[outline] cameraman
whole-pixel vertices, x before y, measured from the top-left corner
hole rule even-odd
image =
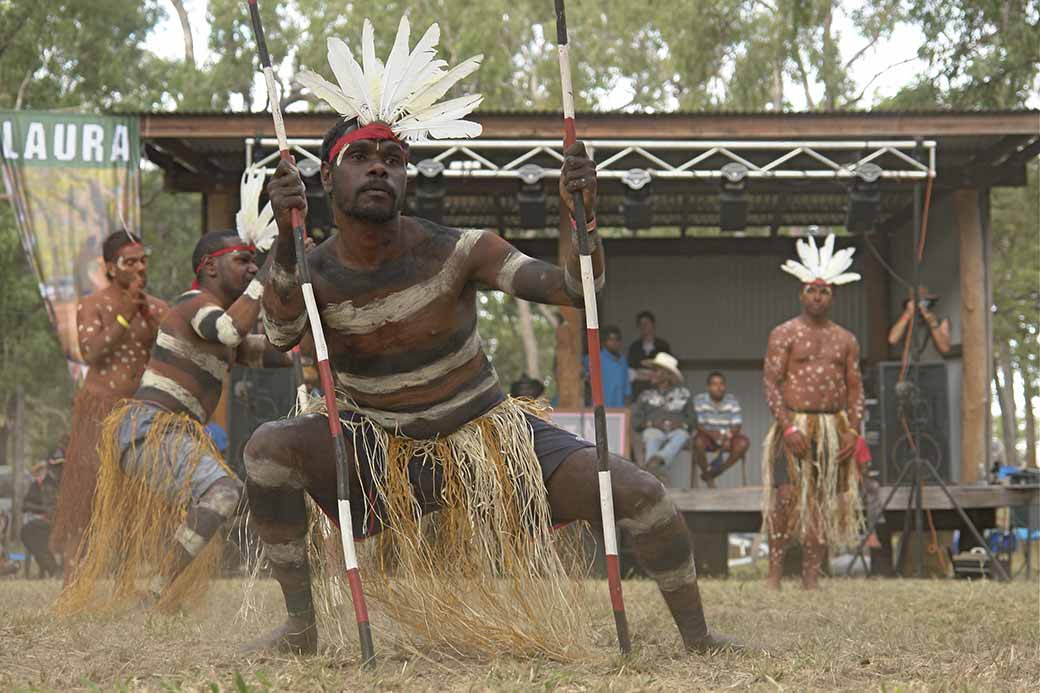
[[[919,358],[927,347],[930,338],[939,354],[944,355],[948,354],[951,348],[950,337],[950,322],[948,318],[940,319],[931,311],[938,301],[938,296],[928,293],[922,286],[919,292],[920,299],[916,305],[916,312],[927,328],[924,338],[919,341],[915,355]],[[899,344],[915,316],[914,304],[912,300],[908,298],[903,303],[903,313],[889,331],[888,340],[889,344],[895,346]]]

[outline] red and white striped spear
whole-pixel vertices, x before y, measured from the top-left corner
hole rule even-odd
[[[627,654],[631,648],[621,582],[614,511],[601,370],[598,313],[590,243],[587,228],[587,220],[581,191],[574,191],[573,201],[586,320],[590,376],[594,411],[596,446],[599,464],[598,480],[609,589],[621,653]],[[573,94],[569,56],[569,49],[564,0],[555,0],[557,38],[563,97],[564,133],[564,148],[570,147],[576,140]]]
[[[332,371],[328,358],[328,351],[305,256],[306,229],[302,211],[293,208],[292,213],[293,235],[302,290],[314,343],[321,386],[325,399],[330,433],[333,439],[337,471],[338,514],[346,571],[356,617],[363,660],[367,665],[374,662],[374,646],[353,537],[348,487],[348,467],[345,443],[338,415]],[[267,49],[257,0],[247,0],[258,49],[259,56],[267,87],[272,115],[281,158],[293,162],[293,158],[289,150],[277,91],[270,59]]]

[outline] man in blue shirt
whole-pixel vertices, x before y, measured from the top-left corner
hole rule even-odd
[[[632,394],[632,387],[630,379],[628,362],[622,354],[622,337],[620,329],[615,326],[607,326],[601,330],[602,338],[601,351],[601,362],[604,402],[605,407],[625,407],[630,402]],[[589,361],[587,354],[584,359],[585,374],[588,378]]]

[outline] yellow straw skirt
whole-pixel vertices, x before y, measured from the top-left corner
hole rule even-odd
[[[864,528],[864,518],[860,496],[860,479],[853,457],[839,461],[840,435],[849,429],[845,414],[796,413],[793,423],[810,442],[812,458],[799,460],[783,448],[783,432],[775,421],[765,439],[763,459],[763,532],[778,531],[805,539],[810,532],[835,547],[856,545]],[[771,528],[771,514],[776,502],[776,489],[774,485],[774,461],[779,453],[785,457],[788,481],[798,488],[789,528]]]
[[[583,581],[590,569],[582,549],[587,540],[586,526],[580,522],[564,531],[553,531],[546,489],[525,412],[543,416],[547,409],[534,401],[509,399],[452,434],[425,441],[392,434],[364,418],[343,419],[348,449],[374,439],[374,449],[359,451],[355,458],[386,462],[380,474],[373,474],[376,495],[383,501],[381,533],[358,543],[361,573],[377,636],[422,653],[432,647],[450,656],[529,656],[569,661],[587,657],[593,644],[590,611]],[[339,529],[311,503],[311,574],[321,635],[325,641],[356,649],[353,609],[344,575]],[[425,515],[409,477],[409,461],[417,457],[437,465],[442,475],[437,512]],[[312,402],[307,412],[325,411],[320,402]],[[604,599],[603,615],[610,613]]]
[[[118,439],[118,430],[124,418],[141,410],[135,402],[128,400],[121,403],[107,418],[102,427],[99,445],[100,468],[91,521],[86,534],[86,552],[73,579],[59,597],[56,607],[59,613],[69,614],[90,611],[106,611],[140,604],[149,581],[169,574],[175,555],[174,531],[183,523],[192,498],[189,480],[200,461],[207,455],[217,460],[221,458],[200,423],[185,414],[157,412],[144,438],[126,449],[126,455],[141,454],[141,473],[127,474],[121,464],[122,451]],[[210,580],[219,568],[223,544],[218,535],[162,593],[156,609],[169,611],[203,596]],[[189,436],[195,444],[186,464],[184,479],[178,486],[163,442],[169,436]],[[156,492],[156,488],[170,489],[166,494]]]

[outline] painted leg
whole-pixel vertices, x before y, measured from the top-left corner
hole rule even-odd
[[[174,533],[173,560],[162,574],[155,577],[149,586],[149,601],[156,602],[161,598],[163,592],[188,566],[202,551],[223,525],[234,513],[242,496],[242,484],[236,479],[226,476],[213,483],[200,498],[198,502],[189,508],[184,522]]]
[[[769,572],[767,580],[768,587],[777,591],[781,589],[784,559],[790,539],[789,533],[790,515],[795,496],[796,490],[792,484],[785,484],[776,489],[776,498],[774,509],[769,518]]]
[[[307,530],[308,520],[305,502],[305,477],[298,462],[303,456],[297,454],[296,448],[309,446],[316,458],[329,451],[328,432],[324,417],[310,416],[264,424],[252,435],[245,448],[244,459],[247,476],[247,495],[254,525],[263,544],[264,553],[281,588],[287,612],[287,620],[272,632],[245,645],[242,650],[249,652],[272,650],[297,654],[313,654],[317,652],[318,634],[312,598],[307,550]],[[324,443],[318,443],[323,429]]]
[[[694,566],[692,544],[685,523],[668,497],[661,483],[631,463],[613,456],[611,468],[614,492],[615,513],[619,526],[627,530],[636,556],[647,572],[656,582],[677,626],[687,651],[703,652],[721,648],[741,648],[740,643],[711,631],[706,624]],[[600,520],[596,487],[597,463],[594,448],[573,453],[551,477],[548,484],[550,504],[554,519],[559,521],[582,519],[598,524]]]
[[[826,546],[822,536],[822,532],[818,526],[810,526],[802,542],[802,557],[801,576],[803,589],[812,590],[817,589],[822,560],[826,553]]]

